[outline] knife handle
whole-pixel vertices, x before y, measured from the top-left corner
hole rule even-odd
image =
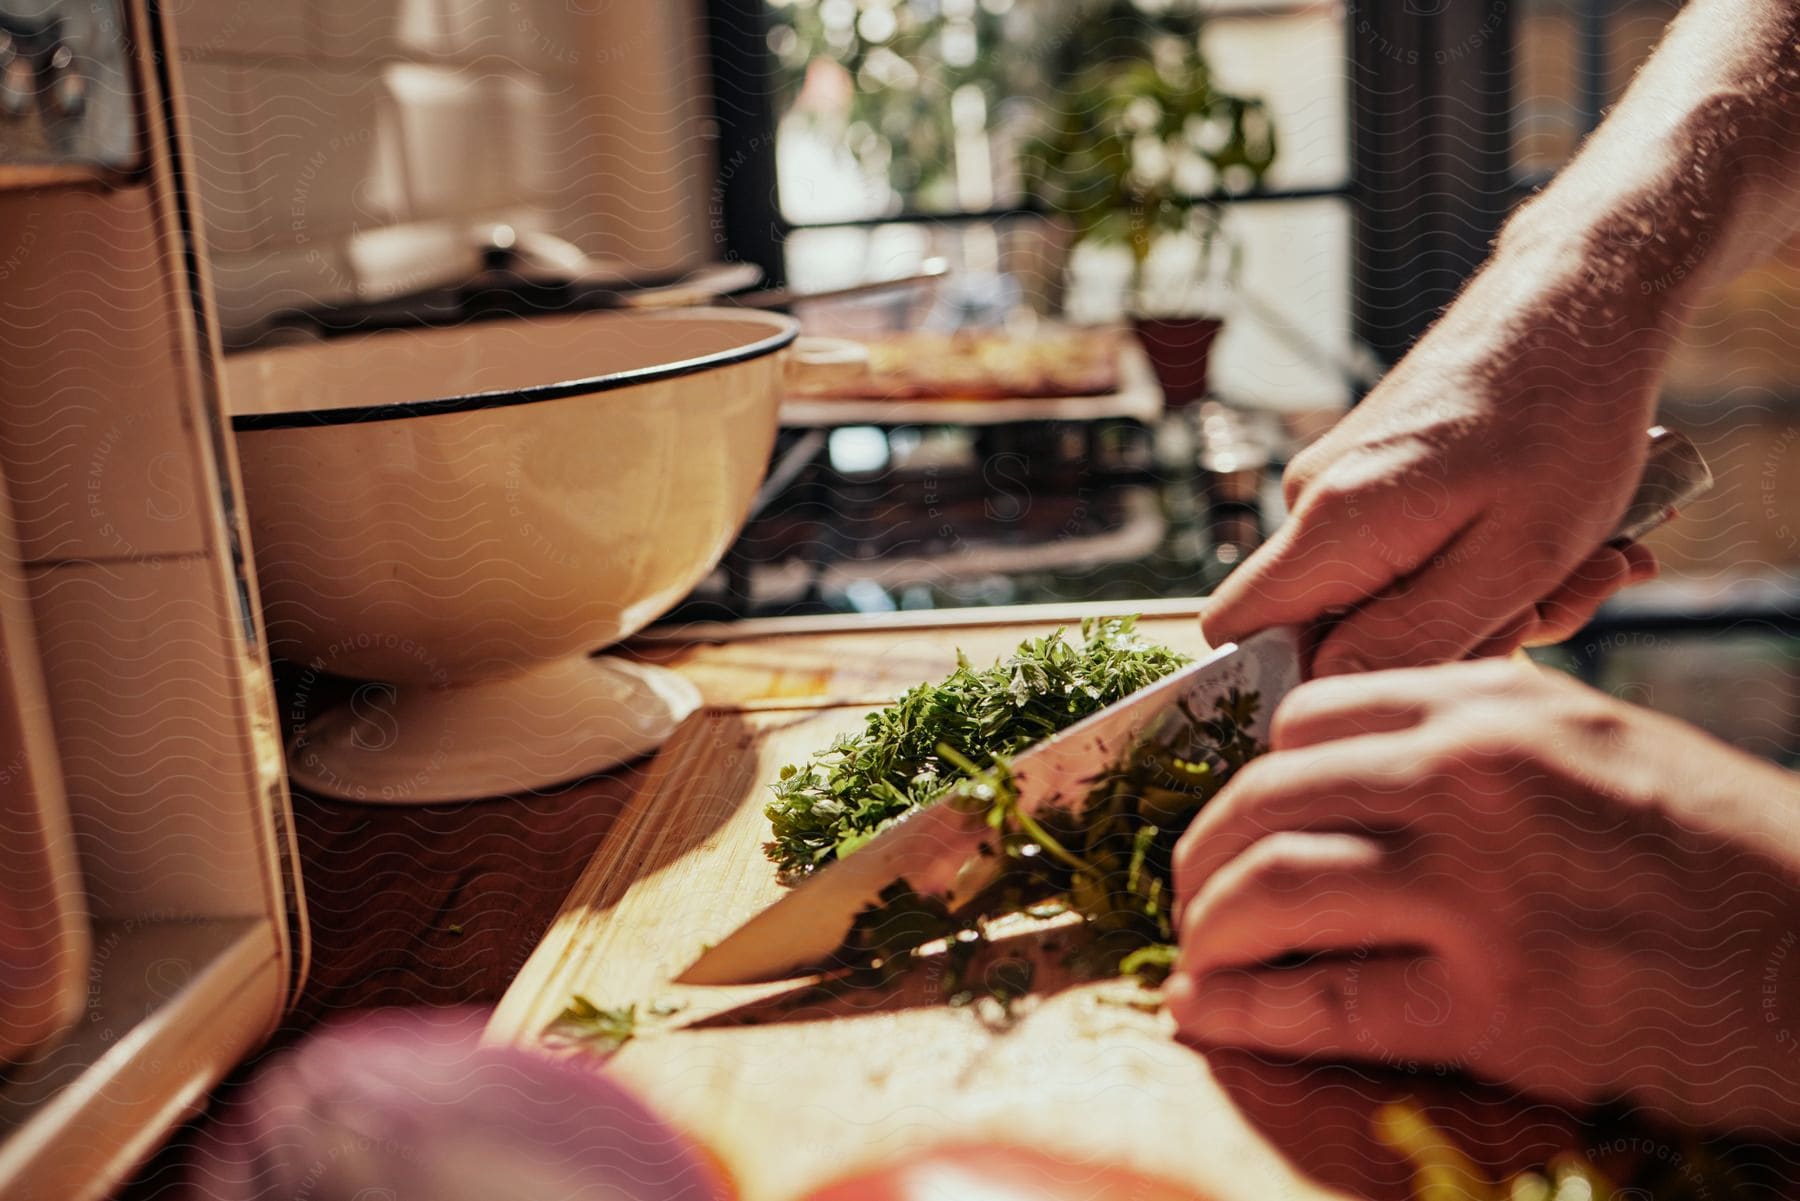
[[[1714,482],[1711,470],[1697,447],[1684,435],[1661,425],[1649,429],[1649,451],[1640,481],[1619,524],[1607,541],[1607,545],[1618,547],[1637,541],[1675,515],[1678,510],[1711,488]]]

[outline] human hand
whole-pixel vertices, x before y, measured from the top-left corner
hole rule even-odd
[[[1191,826],[1175,853],[1181,954],[1166,995],[1184,1038],[1295,1056],[1344,1058],[1403,1066],[1446,1065],[1556,1099],[1585,1102],[1624,1093],[1680,1122],[1794,1131],[1800,1122],[1800,847],[1800,782],[1673,720],[1624,704],[1569,680],[1511,662],[1480,662],[1313,681],[1294,691],[1274,715],[1271,752],[1243,768]]]
[[[1508,652],[1522,644],[1556,642],[1578,630],[1613,591],[1655,574],[1655,558],[1640,545],[1604,546],[1626,506],[1642,468],[1666,339],[1655,297],[1600,303],[1524,250],[1491,266],[1404,361],[1337,426],[1293,460],[1283,481],[1291,517],[1260,550],[1219,587],[1201,621],[1215,646],[1276,625],[1322,626],[1311,674],[1418,665]]]

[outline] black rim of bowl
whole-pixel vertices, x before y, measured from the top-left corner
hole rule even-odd
[[[798,323],[788,318],[786,326],[755,342],[707,355],[591,377],[545,383],[516,388],[424,399],[337,408],[233,414],[230,421],[235,432],[362,424],[514,406],[595,393],[686,376],[762,357],[789,346],[798,335]],[[741,315],[728,312],[708,313],[709,318],[728,319]],[[767,320],[770,315],[757,314],[758,319]]]

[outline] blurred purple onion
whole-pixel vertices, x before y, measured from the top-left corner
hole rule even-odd
[[[240,1097],[209,1125],[191,1167],[188,1194],[197,1201],[611,1201],[726,1201],[732,1193],[686,1139],[588,1061],[556,1060],[518,1048],[480,1046],[485,1011],[396,1010],[361,1016],[315,1035],[259,1072]]]

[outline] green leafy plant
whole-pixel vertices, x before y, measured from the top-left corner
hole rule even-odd
[[[792,110],[815,73],[836,67],[849,87],[845,110],[822,113],[796,109],[800,119],[832,123],[823,133],[843,142],[870,175],[884,177],[903,205],[931,210],[956,208],[956,147],[959,131],[955,100],[958,93],[980,95],[983,127],[991,133],[1000,115],[1020,97],[1043,91],[1047,76],[1047,61],[1009,38],[1009,29],[1030,23],[1028,14],[994,3],[949,4],[911,0],[784,0],[771,6],[771,42],[777,62],[776,92],[784,110]]]
[[[1075,49],[1065,83],[1051,105],[1046,132],[1026,146],[1022,167],[1030,192],[1069,223],[1075,243],[1091,240],[1124,243],[1140,268],[1160,236],[1185,232],[1198,237],[1209,255],[1219,236],[1222,197],[1256,189],[1277,157],[1276,132],[1263,99],[1234,94],[1217,85],[1200,43],[1201,15],[1179,5],[1151,14],[1129,0],[1114,0],[1093,11],[1075,27],[1071,42]]]

